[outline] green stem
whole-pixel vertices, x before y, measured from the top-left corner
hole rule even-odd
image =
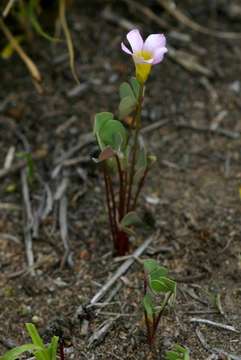
[[[135,131],[133,148],[131,164],[130,173],[129,183],[127,201],[127,211],[128,213],[130,209],[130,205],[132,194],[132,190],[134,177],[135,171],[136,156],[138,145],[138,137],[141,125],[141,112],[142,108],[143,92],[143,86],[142,84],[140,91],[140,93],[138,101],[138,105],[136,115],[133,122],[135,126]]]

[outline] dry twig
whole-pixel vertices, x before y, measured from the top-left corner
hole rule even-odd
[[[94,304],[104,297],[104,296],[117,280],[128,271],[130,267],[134,264],[135,260],[135,258],[140,256],[153,241],[155,237],[151,236],[140,246],[134,251],[132,258],[126,260],[117,270],[113,275],[104,285],[92,299],[91,298],[90,304],[92,305]]]
[[[205,319],[197,318],[191,318],[190,321],[191,322],[199,323],[208,325],[223,329],[225,329],[225,330],[237,333],[239,333],[240,332],[233,327],[233,326],[220,323]]]
[[[60,199],[59,210],[59,218],[60,232],[64,247],[65,251],[63,258],[61,262],[61,268],[63,268],[66,262],[70,267],[73,267],[73,263],[71,254],[69,246],[68,226],[67,221],[67,206],[68,202],[67,197],[65,192]]]
[[[31,206],[29,189],[26,169],[22,169],[21,174],[22,191],[24,210],[24,237],[26,253],[29,268],[30,272],[31,275],[35,275],[34,266],[34,258],[32,244],[32,231],[33,219],[32,210]]]

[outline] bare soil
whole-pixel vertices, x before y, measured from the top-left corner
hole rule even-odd
[[[37,37],[28,50],[44,75],[44,94],[37,93],[24,66],[16,56],[8,62],[1,61],[0,116],[0,163],[2,168],[10,147],[15,147],[16,152],[24,151],[29,146],[33,155],[43,157],[34,162],[36,178],[31,188],[31,201],[34,215],[42,208],[46,183],[55,198],[53,209],[40,225],[38,237],[32,240],[36,275],[32,277],[28,270],[24,242],[24,213],[20,170],[0,179],[0,354],[4,353],[8,347],[28,341],[23,323],[35,322],[46,340],[54,333],[63,333],[66,350],[66,359],[143,359],[151,357],[146,341],[142,310],[143,269],[138,260],[121,281],[123,286],[109,305],[102,308],[98,315],[94,309],[80,318],[76,314],[77,308],[86,304],[122,263],[115,261],[104,207],[103,180],[97,167],[90,159],[97,147],[91,143],[73,154],[70,159],[81,157],[79,161],[56,170],[57,159],[80,142],[80,137],[92,130],[94,113],[102,111],[115,111],[118,103],[118,85],[134,73],[130,58],[120,52],[120,44],[127,31],[119,24],[107,20],[101,13],[108,4],[116,15],[136,24],[146,33],[165,31],[136,11],[132,11],[122,2],[94,2],[87,5],[80,2],[68,16],[76,48],[76,64],[81,86],[76,87],[69,68],[65,44],[54,46]],[[158,160],[147,182],[141,201],[140,212],[147,226],[131,244],[131,253],[149,236],[160,234],[140,259],[151,257],[170,269],[171,275],[179,283],[175,307],[164,314],[157,338],[155,359],[164,359],[165,351],[178,343],[190,348],[191,360],[216,359],[228,359],[224,352],[241,357],[241,286],[240,205],[239,190],[241,179],[241,41],[221,39],[199,33],[184,26],[168,15],[153,1],[153,11],[168,23],[174,32],[190,35],[191,41],[180,41],[167,34],[169,44],[194,56],[212,75],[209,79],[203,75],[186,70],[168,57],[161,65],[154,68],[147,86],[142,122],[146,126],[167,118],[170,123],[145,135],[147,144]],[[240,20],[234,19],[225,10],[226,3],[216,11],[204,0],[192,1],[184,0],[179,5],[181,10],[206,27],[235,32],[241,31]],[[58,192],[64,182],[67,186],[66,190],[69,243],[73,259],[73,267],[63,266],[64,248],[60,233]],[[112,319],[117,314],[121,315],[98,345],[88,346],[90,337],[104,321]],[[217,327],[191,322],[194,317],[234,326],[240,332],[234,332]],[[197,335],[201,332],[206,343],[201,343]],[[66,128],[62,127],[72,117],[76,117]],[[216,131],[210,132],[209,127],[216,124]],[[14,158],[14,164],[21,160]]]

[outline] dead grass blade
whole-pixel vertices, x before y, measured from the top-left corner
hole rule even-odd
[[[21,46],[14,37],[11,32],[5,24],[3,20],[0,17],[0,28],[4,34],[14,50],[16,51],[28,69],[33,79],[38,83],[42,82],[42,78],[40,73],[37,67],[34,63],[25,52]]]
[[[68,26],[66,16],[66,0],[59,0],[59,20],[61,25],[66,39],[69,55],[69,60],[71,71],[75,80],[79,85],[79,80],[77,75],[74,62],[75,56],[73,43],[72,39]]]

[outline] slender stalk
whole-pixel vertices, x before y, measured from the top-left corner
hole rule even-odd
[[[132,193],[133,181],[134,180],[135,168],[136,156],[138,145],[138,137],[140,129],[140,120],[142,106],[143,92],[143,85],[140,90],[140,95],[139,97],[137,111],[133,122],[135,126],[135,131],[133,149],[131,165],[130,171],[129,184],[127,202],[127,212],[129,212]]]
[[[103,164],[103,169],[105,185],[106,199],[108,212],[110,228],[111,230],[113,242],[115,245],[115,234],[114,223],[113,218],[111,205],[110,194],[108,183],[107,174],[106,164],[104,162]]]
[[[135,210],[137,203],[138,198],[142,189],[144,185],[145,180],[149,170],[149,168],[146,168],[142,177],[140,180],[134,199],[133,203],[132,210]]]
[[[144,310],[145,324],[146,324],[147,332],[147,340],[150,347],[151,349],[152,343],[152,333],[150,324],[147,314],[146,310]]]
[[[65,341],[61,340],[60,345],[60,360],[65,360],[64,349],[64,342]]]
[[[121,166],[120,160],[118,156],[119,155],[115,155],[119,176],[120,185],[119,186],[119,219],[117,220],[121,221],[121,220],[124,215],[124,200],[125,196],[124,189],[124,183],[123,172]]]
[[[116,243],[116,238],[118,231],[117,220],[116,222],[117,214],[116,205],[115,196],[113,188],[112,180],[108,173],[107,172],[106,177],[107,181],[110,192],[110,196],[112,204],[113,216],[114,231],[115,235],[115,241]],[[116,247],[116,244],[115,245]]]
[[[154,322],[153,331],[152,340],[152,344],[154,341],[158,325],[160,321],[161,317],[170,298],[172,294],[172,292],[170,292],[168,296],[167,296],[161,309],[157,317]]]

